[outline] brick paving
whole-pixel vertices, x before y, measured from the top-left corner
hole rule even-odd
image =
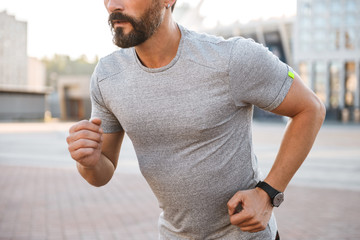
[[[137,174],[131,174],[117,173],[108,185],[100,188],[91,187],[79,176],[75,170],[48,168],[7,166],[0,166],[0,187],[1,191],[0,206],[0,240],[18,240],[27,239],[36,240],[47,239],[51,240],[70,239],[96,240],[125,239],[133,240],[157,239],[157,221],[160,211],[155,198],[143,178]],[[309,239],[347,239],[351,240],[360,239],[360,192],[324,189],[293,186],[289,186],[286,192],[286,201],[280,208],[275,210],[280,231],[283,239],[300,240]]]
[[[10,239],[14,240],[27,239],[37,240],[46,239],[67,239],[71,240],[81,239],[86,240],[97,239],[101,240],[114,239],[157,239],[157,221],[160,211],[155,198],[143,178],[137,174],[116,174],[109,184],[100,188],[93,187],[86,183],[75,170],[63,169],[30,167],[0,166],[0,187],[1,191],[0,204],[0,240]]]
[[[54,163],[44,163],[52,155],[40,155],[40,145],[45,146],[49,154],[65,156],[64,142],[65,130],[57,125],[36,128],[28,132],[23,125],[0,125],[0,240],[46,240],[68,239],[73,240],[110,240],[114,239],[135,240],[158,239],[157,221],[160,211],[156,200],[142,176],[137,171],[117,171],[108,185],[100,188],[92,187],[81,178],[72,162],[59,164],[60,158]],[[282,239],[299,240],[319,240],[346,239],[353,240],[360,239],[360,188],[341,188],[351,182],[357,183],[359,178],[353,178],[354,174],[358,176],[360,171],[359,139],[360,127],[340,127],[332,126],[326,127],[315,148],[312,158],[315,165],[309,165],[309,174],[299,174],[300,179],[307,177],[307,181],[293,181],[300,184],[291,184],[286,191],[286,200],[280,208],[275,210]],[[340,182],[335,189],[330,186],[320,187],[310,182],[321,178],[313,172],[313,168],[323,169],[327,165],[317,161],[317,155],[323,154],[324,147],[345,164],[352,163],[350,167],[344,168],[341,177],[332,181]],[[269,136],[280,135],[277,127],[272,126],[268,133],[255,132],[255,138],[261,139],[260,154],[267,162],[268,146]],[[33,161],[38,157],[43,159],[35,164],[30,164],[26,161],[19,161],[23,158]],[[339,156],[329,151],[334,148],[339,151]],[[260,124],[258,127],[263,130],[269,126]],[[346,156],[341,152],[349,152],[354,154]],[[345,142],[343,149],[338,146]],[[329,159],[330,167],[333,160]],[[273,147],[268,151],[274,152]],[[334,140],[329,140],[332,135]],[[30,144],[25,144],[31,139]]]

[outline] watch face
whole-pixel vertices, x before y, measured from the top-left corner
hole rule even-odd
[[[273,205],[276,207],[279,207],[280,205],[284,200],[284,195],[283,193],[279,193],[274,197],[273,201]]]

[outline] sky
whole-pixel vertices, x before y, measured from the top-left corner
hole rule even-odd
[[[112,36],[107,21],[108,14],[103,4],[103,0],[0,0],[0,12],[5,11],[20,21],[26,21],[28,24],[28,55],[36,58],[50,57],[56,54],[64,54],[74,58],[78,57],[85,54],[90,59],[96,56],[103,57],[110,53],[116,49],[112,42]],[[205,24],[210,27],[219,22],[223,24],[228,24],[237,20],[241,22],[246,22],[251,19],[258,18],[266,19],[272,16],[294,15],[296,11],[296,0],[214,0],[205,0],[200,12],[205,18]],[[200,0],[178,0],[177,6],[185,2],[194,7]]]

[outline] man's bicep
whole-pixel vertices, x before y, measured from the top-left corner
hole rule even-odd
[[[319,100],[313,91],[308,88],[303,82],[299,76],[295,73],[294,80],[286,96],[283,101],[278,107],[271,111],[273,113],[285,116],[292,117],[296,115],[301,112],[306,111],[316,105]]]
[[[113,164],[115,168],[116,168],[122,143],[125,134],[123,130],[113,133],[104,133],[103,135],[102,154],[104,154]]]

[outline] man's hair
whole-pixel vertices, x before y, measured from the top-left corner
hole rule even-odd
[[[171,8],[171,11],[172,13],[175,7],[176,1],[175,1]]]

